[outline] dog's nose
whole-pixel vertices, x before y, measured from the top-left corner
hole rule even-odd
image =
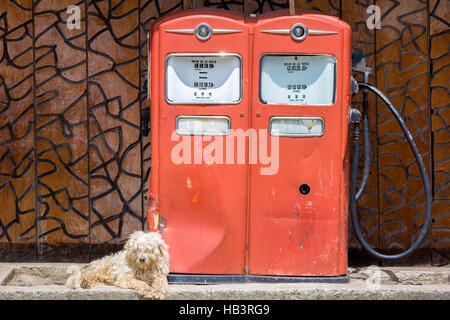
[[[140,257],[139,260],[141,263],[145,262],[145,258],[144,257]]]

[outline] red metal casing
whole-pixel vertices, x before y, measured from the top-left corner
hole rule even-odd
[[[149,194],[148,227],[150,231],[160,230],[164,239],[170,246],[170,271],[175,273],[321,276],[336,276],[347,274],[347,221],[349,156],[348,143],[348,113],[350,101],[351,31],[349,26],[335,17],[309,12],[298,11],[296,16],[289,16],[287,10],[262,15],[257,18],[245,18],[239,14],[213,10],[190,10],[165,16],[153,24],[150,39],[149,67],[151,98],[151,167]],[[260,175],[261,163],[249,164],[248,153],[246,164],[174,164],[171,160],[171,150],[180,142],[170,140],[175,128],[175,118],[180,115],[230,116],[232,129],[267,129],[271,116],[316,116],[325,119],[324,136],[303,138],[279,137],[279,171],[274,175]],[[334,56],[337,62],[335,104],[326,106],[270,105],[261,103],[259,97],[259,59],[265,53],[328,54]],[[165,65],[167,55],[174,53],[218,53],[223,52],[238,54],[242,60],[242,98],[240,103],[231,105],[169,105],[165,98]],[[333,35],[308,36],[304,41],[294,41],[290,36],[264,33],[263,29],[288,29],[299,21],[311,29],[335,31]],[[208,23],[212,28],[241,30],[239,33],[213,35],[208,41],[200,41],[194,35],[166,32],[175,29],[193,29],[201,22]],[[310,184],[311,192],[307,195],[300,194],[298,187],[304,183]],[[200,142],[204,148],[210,142]],[[248,152],[249,145],[247,140],[245,146]]]
[[[348,112],[350,104],[351,48],[351,30],[349,26],[335,17],[313,13],[302,13],[293,17],[275,12],[260,17],[253,28],[252,73],[252,128],[267,128],[271,116],[291,116],[320,117],[324,119],[325,127],[323,137],[279,137],[279,169],[276,175],[259,175],[261,165],[253,165],[251,169],[250,190],[249,268],[251,274],[318,276],[334,276],[347,274],[347,223],[348,191]],[[258,95],[259,62],[262,55],[269,53],[316,54],[327,54],[336,57],[336,94],[335,103],[329,106],[287,105],[268,105],[261,102]],[[260,31],[270,29],[287,29],[299,22],[305,25],[310,30],[333,31],[337,34],[309,35],[302,41],[295,41],[289,35],[271,34]],[[300,184],[309,184],[311,193],[303,196],[299,191]]]
[[[153,25],[151,35],[151,139],[152,153],[149,197],[151,201],[149,212],[149,229],[154,230],[156,220],[164,224],[162,232],[163,237],[170,247],[170,271],[178,273],[233,274],[242,274],[245,265],[246,228],[249,166],[242,165],[174,164],[171,160],[171,151],[179,142],[170,140],[175,128],[176,117],[180,115],[189,115],[226,116],[230,117],[232,126],[245,129],[249,126],[250,90],[249,81],[243,81],[241,103],[231,105],[176,105],[168,104],[165,98],[165,62],[168,54],[177,53],[232,53],[240,55],[242,62],[242,79],[249,79],[249,65],[250,57],[248,28],[242,15],[221,11],[193,10],[163,17]],[[207,41],[200,41],[192,34],[171,33],[166,30],[192,29],[204,21],[214,28],[241,30],[237,33],[214,35]],[[203,148],[209,143],[204,141]],[[195,137],[191,137],[193,146]]]

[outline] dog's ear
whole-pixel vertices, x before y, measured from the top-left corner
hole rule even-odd
[[[164,255],[165,252],[167,252],[169,246],[161,239],[158,242],[158,249],[161,256]]]
[[[130,235],[124,246],[124,249],[127,250],[130,248],[130,244],[134,239],[136,237],[136,233],[134,233]]]
[[[143,234],[143,232],[141,231],[134,231],[129,237],[125,244],[124,249],[126,249],[126,250],[130,248],[130,244],[140,238]]]

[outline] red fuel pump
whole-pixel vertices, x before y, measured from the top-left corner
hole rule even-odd
[[[151,78],[151,139],[152,153],[149,198],[151,203],[148,215],[149,230],[160,228],[163,237],[170,247],[171,273],[219,274],[243,274],[245,266],[249,166],[219,159],[219,154],[224,154],[225,146],[216,146],[210,155],[218,159],[204,159],[204,151],[213,141],[205,141],[216,137],[219,144],[223,137],[229,136],[232,128],[248,129],[250,112],[250,44],[249,29],[242,15],[218,11],[190,11],[166,16],[153,25],[151,36],[150,72]],[[230,152],[237,149],[237,144]]]
[[[252,17],[216,10],[190,10],[164,16],[154,24],[150,35],[149,74],[151,106],[151,170],[149,194],[148,230],[161,232],[164,240],[170,245],[170,282],[199,283],[261,281],[312,281],[347,282],[347,220],[349,204],[357,228],[356,205],[356,178],[349,179],[349,122],[359,123],[360,113],[350,107],[351,87],[351,29],[346,23],[335,17],[304,11],[292,16],[283,11]],[[359,125],[355,124],[357,139],[359,135]]]
[[[260,175],[260,164],[252,166],[250,180],[249,245],[249,269],[251,274],[302,276],[338,276],[347,274],[347,214],[348,192],[348,111],[350,106],[351,30],[347,24],[336,18],[314,13],[303,13],[299,16],[290,16],[277,12],[261,16],[253,26],[252,77],[252,127],[260,129],[268,128],[268,134],[276,134],[279,138],[279,171],[272,175]]]

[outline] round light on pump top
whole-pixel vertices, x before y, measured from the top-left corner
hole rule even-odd
[[[295,40],[298,41],[304,40],[307,36],[308,34],[308,30],[306,26],[300,23],[296,23],[298,24],[295,24],[291,27],[290,32],[291,37]]]
[[[209,31],[207,27],[205,26],[201,26],[198,31],[199,36],[205,38],[203,37],[207,37],[209,35]]]
[[[209,25],[205,23],[202,23],[198,25],[197,26],[195,29],[195,34],[198,39],[202,41],[208,40],[211,37],[212,33],[212,29]]]
[[[303,36],[304,32],[304,29],[302,27],[298,26],[294,28],[293,32],[296,38],[298,38],[302,36]]]

